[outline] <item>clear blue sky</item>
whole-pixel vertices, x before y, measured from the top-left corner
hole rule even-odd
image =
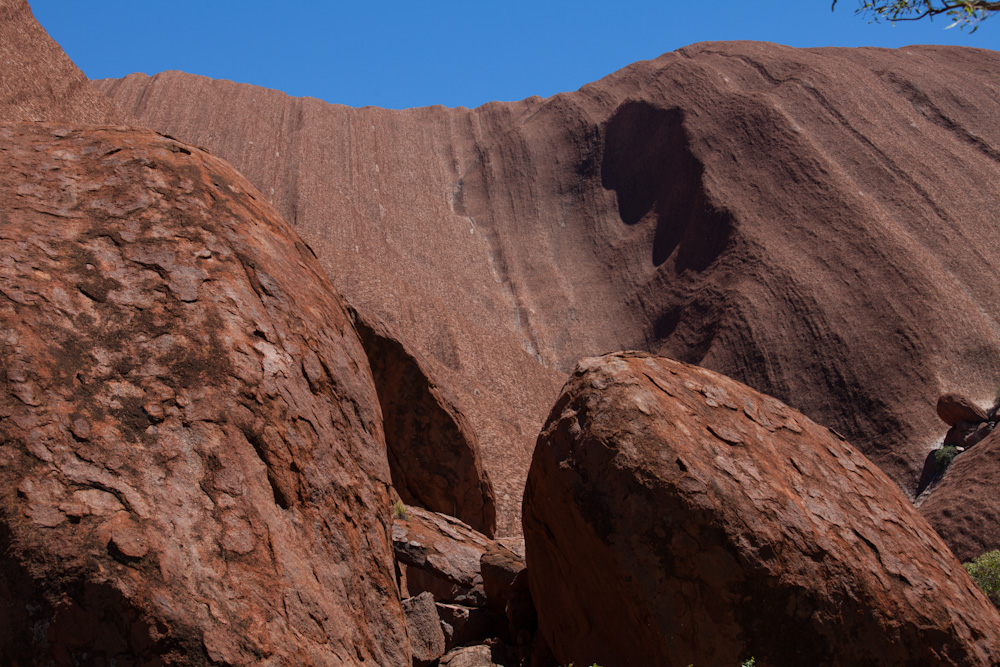
[[[173,69],[273,88],[298,96],[311,96],[335,103],[400,108],[438,104],[473,107],[492,100],[514,100],[572,90],[634,62],[701,41],[743,39],[769,41],[795,46],[900,46],[910,44],[956,44],[1000,50],[1000,16],[985,21],[975,34],[946,28],[946,18],[913,23],[871,24],[853,13],[858,0],[841,0],[833,13],[828,0],[649,0],[590,1],[510,0],[506,2],[335,0],[242,0],[28,0],[38,20],[90,79],[120,77],[136,71],[152,74]]]

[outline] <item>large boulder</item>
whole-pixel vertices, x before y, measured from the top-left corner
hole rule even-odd
[[[407,630],[414,667],[426,667],[442,656],[445,652],[445,636],[435,603],[433,595],[425,591],[416,596],[403,600],[402,604],[406,616]]]
[[[488,606],[497,612],[505,613],[512,594],[512,585],[519,574],[524,571],[525,567],[523,558],[506,549],[497,548],[482,555],[480,562],[480,567]]]
[[[0,601],[0,664],[250,664],[410,665],[410,654],[394,576],[390,526],[390,481],[378,400],[364,351],[339,298],[313,255],[257,191],[229,165],[188,145],[143,130],[87,129],[37,124],[0,124]]]
[[[491,594],[497,599],[508,594],[502,582],[503,575],[490,568],[493,560],[486,564],[491,575],[489,588],[484,586],[483,557],[490,557],[498,561],[510,561],[511,566],[522,559],[505,547],[451,516],[410,507],[403,516],[395,516],[392,527],[392,541],[397,561],[403,565],[408,593],[413,596],[428,590],[440,602],[458,602],[474,606],[488,606],[487,594]]]
[[[774,399],[710,371],[636,352],[582,360],[550,415],[535,451],[524,499],[524,527],[529,581],[543,636],[561,664],[642,665],[736,664],[752,656],[766,665],[871,664],[994,665],[1000,648],[1000,616],[963,570],[950,551],[885,474],[841,438]]]

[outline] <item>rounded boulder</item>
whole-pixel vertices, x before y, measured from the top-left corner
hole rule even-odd
[[[524,497],[524,528],[528,576],[542,634],[560,664],[642,665],[737,664],[752,657],[766,665],[845,664],[993,664],[1000,644],[999,616],[944,544],[886,475],[840,437],[772,398],[711,371],[640,353],[621,353],[581,361],[556,404],[538,440]]]

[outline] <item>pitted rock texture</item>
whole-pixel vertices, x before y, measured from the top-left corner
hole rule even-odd
[[[381,317],[442,370],[481,439],[487,469],[496,485],[500,535],[510,530],[536,434],[561,380],[579,358],[618,349],[645,349],[722,372],[786,402],[844,434],[911,494],[928,451],[941,438],[933,405],[944,389],[984,402],[992,397],[1000,370],[1000,324],[996,310],[982,306],[999,301],[1000,237],[993,190],[967,185],[1000,181],[999,53],[958,47],[917,46],[900,49],[796,49],[760,42],[701,43],[629,67],[571,93],[467,109],[351,109],[248,86],[175,72],[100,82],[101,89],[143,123],[214,151],[241,169],[315,247],[322,263],[352,303]]]
[[[733,665],[752,656],[766,665],[993,665],[1000,653],[1000,616],[966,574],[949,550],[886,475],[842,439],[774,399],[710,371],[636,352],[582,360],[550,415],[535,452],[523,503],[528,577],[542,632],[560,664],[643,665]]]
[[[229,165],[192,147],[147,131],[0,123],[0,578],[0,664],[195,664],[410,665],[410,658],[393,570],[388,469],[376,392],[362,345],[326,275],[298,237],[253,187]]]
[[[93,87],[84,75],[36,21],[26,0],[0,0],[0,121],[39,121],[108,124],[122,123],[122,116],[112,102]]]
[[[478,439],[468,419],[458,407],[450,391],[433,380],[428,365],[377,318],[360,314],[352,308],[350,313],[368,357],[380,402],[393,486],[406,504],[416,504],[426,509],[456,517],[483,534],[493,538],[496,531],[496,508],[493,486],[483,466]]]
[[[1000,549],[1000,498],[997,493],[997,481],[1000,477],[1000,433],[994,431],[982,441],[956,457],[938,482],[921,500],[919,511],[942,537],[959,560],[967,562],[986,552]]]

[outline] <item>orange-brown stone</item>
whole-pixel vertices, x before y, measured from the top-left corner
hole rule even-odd
[[[651,665],[736,665],[752,656],[766,665],[903,664],[993,665],[1000,648],[1000,616],[969,578],[946,546],[885,474],[841,438],[774,399],[711,371],[636,352],[582,360],[550,415],[535,452],[523,503],[527,571],[541,632],[560,664]]]
[[[364,350],[337,293],[314,257],[262,196],[228,164],[189,145],[143,130],[2,122],[0,136],[0,663],[5,664],[208,664],[369,664],[409,666],[410,656],[395,580],[390,531],[390,480],[378,400]]]

